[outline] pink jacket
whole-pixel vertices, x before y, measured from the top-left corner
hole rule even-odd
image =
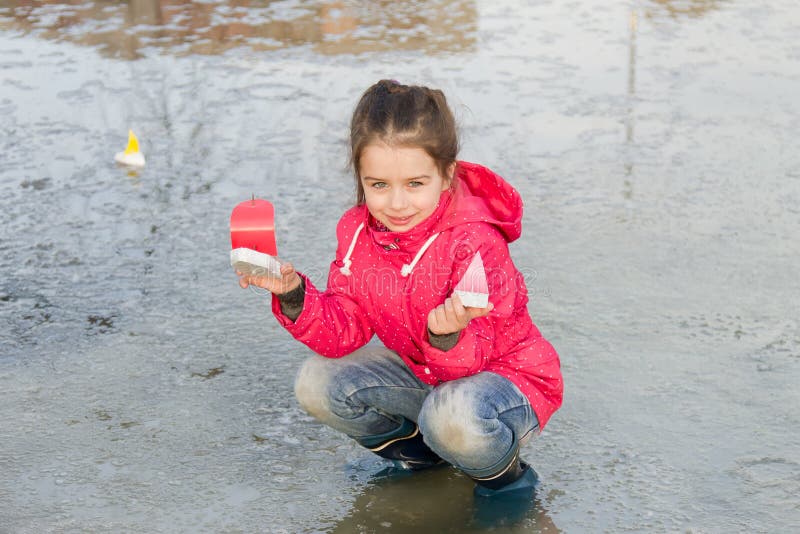
[[[320,291],[306,278],[306,292],[302,312],[294,323],[281,313],[278,299],[273,296],[272,309],[279,322],[297,339],[321,355],[334,358],[344,356],[363,346],[376,334],[386,347],[398,353],[414,373],[425,383],[434,385],[489,370],[511,380],[529,400],[542,428],[562,403],[563,385],[558,354],[533,323],[527,310],[528,296],[523,277],[511,260],[507,244],[520,236],[523,205],[520,195],[499,176],[483,166],[460,161],[457,166],[455,193],[444,192],[435,213],[408,232],[398,233],[378,230],[365,205],[356,206],[344,213],[337,226],[338,247],[335,261],[331,264],[326,291]],[[480,252],[485,268],[493,310],[488,316],[472,320],[460,334],[457,344],[449,351],[442,351],[429,344],[427,321],[429,312],[442,303],[462,277],[476,252]]]

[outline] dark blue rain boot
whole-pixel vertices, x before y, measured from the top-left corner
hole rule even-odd
[[[482,497],[491,497],[512,492],[525,491],[529,492],[535,488],[538,482],[538,474],[527,464],[515,457],[515,461],[506,468],[503,472],[491,478],[479,479],[472,478],[477,484],[475,491],[476,495]]]
[[[393,461],[397,467],[407,470],[419,470],[443,464],[443,460],[424,443],[423,437],[415,423],[404,418],[398,429],[382,434],[360,438],[355,441],[382,457]]]
[[[534,469],[527,464],[521,461],[517,450],[506,467],[491,476],[479,478],[471,477],[477,484],[474,491],[475,497],[475,514],[477,522],[484,526],[494,526],[506,524],[514,524],[521,521],[533,506],[535,489],[538,483],[538,476]]]

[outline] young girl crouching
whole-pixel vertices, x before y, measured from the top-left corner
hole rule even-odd
[[[477,494],[491,495],[534,486],[536,473],[520,459],[520,446],[543,427],[562,401],[563,386],[558,355],[530,319],[525,281],[510,258],[508,244],[520,237],[523,203],[517,191],[487,167],[457,160],[459,145],[454,118],[441,91],[382,79],[363,94],[352,116],[350,137],[358,202],[340,218],[337,228],[338,245],[325,292],[318,289],[289,263],[283,265],[280,278],[240,276],[241,287],[251,284],[271,290],[273,314],[291,334],[318,354],[308,359],[298,373],[295,390],[299,403],[316,419],[349,436],[378,455],[415,470],[448,462],[475,480]],[[482,264],[489,296],[486,307],[465,307],[455,289],[464,277],[478,277]],[[383,345],[367,344],[375,334]]]

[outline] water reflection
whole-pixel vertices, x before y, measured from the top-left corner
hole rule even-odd
[[[626,201],[630,201],[634,196],[633,177],[635,173],[635,166],[630,154],[635,143],[635,119],[637,52],[637,36],[639,29],[639,14],[636,9],[632,9],[629,14],[629,28],[627,74],[627,102],[625,120],[625,142],[628,154],[625,159],[622,195]],[[673,19],[680,17],[698,18],[724,5],[728,0],[652,0],[644,9],[644,14],[648,19],[657,20],[664,19],[665,15]]]
[[[638,16],[636,11],[631,11],[629,19],[629,39],[628,64],[627,102],[625,122],[626,134],[626,145],[632,145],[634,141],[634,124],[635,126],[634,102],[636,91],[636,39],[638,27]],[[628,158],[625,163],[625,187],[622,195],[627,199],[631,198],[633,194],[630,178],[633,173],[634,167],[632,160]]]
[[[673,18],[677,18],[683,16],[687,16],[691,18],[696,18],[704,15],[708,12],[719,8],[729,2],[725,0],[651,0],[653,9],[647,9],[647,15],[657,17],[662,13],[666,13]]]
[[[148,47],[178,55],[197,54],[218,54],[241,46],[259,52],[307,45],[320,54],[343,54],[393,50],[416,50],[431,53],[464,51],[474,48],[477,25],[477,11],[473,0],[396,1],[388,0],[361,2],[342,0],[302,3],[265,0],[238,0],[195,2],[184,0],[130,0],[126,2],[83,2],[79,0],[48,0],[37,2],[10,0],[0,7],[0,30],[12,30],[49,39],[96,47],[105,56],[135,59],[143,56]]]
[[[482,502],[473,496],[473,483],[453,468],[442,468],[370,481],[355,501],[349,515],[341,520],[330,532],[334,534],[358,532],[388,532],[405,533],[417,530],[421,532],[476,532],[495,531],[528,533],[545,532],[557,534],[560,530],[542,507],[539,496],[535,496],[532,502],[522,503],[509,499],[499,502],[490,501]]]

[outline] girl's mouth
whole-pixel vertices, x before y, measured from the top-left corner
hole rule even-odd
[[[396,226],[404,226],[408,224],[412,220],[413,216],[410,216],[402,218],[387,216],[388,221],[393,225]]]

